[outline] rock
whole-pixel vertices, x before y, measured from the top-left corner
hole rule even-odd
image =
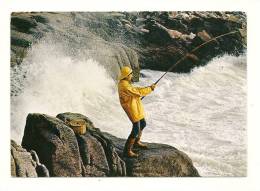
[[[105,153],[103,148],[99,141],[90,135],[90,133],[89,132],[84,135],[79,135],[77,136],[77,140],[79,144],[79,147],[83,165],[83,171],[84,169],[83,175],[86,176],[108,176],[109,174],[109,166],[107,162]]]
[[[49,22],[49,19],[41,15],[34,15],[30,18],[32,18],[37,22],[45,24]]]
[[[37,177],[36,166],[35,160],[34,162],[32,159],[32,157],[30,153],[29,153],[24,149],[18,145],[13,141],[11,141],[11,168],[12,176],[21,177]]]
[[[141,68],[146,68],[156,70],[166,70],[181,57],[180,56],[179,51],[171,51],[179,49],[185,54],[199,45],[211,38],[222,34],[242,28],[246,29],[246,15],[242,12],[170,12],[166,14],[165,12],[158,12],[159,15],[149,19],[146,19],[146,25],[144,28],[157,31],[145,34],[146,41],[145,46],[139,51],[140,57]],[[227,36],[210,43],[193,53],[200,59],[197,63],[193,64],[186,60],[173,69],[173,72],[190,72],[193,67],[204,65],[215,56],[221,55],[226,53],[231,54],[238,55],[242,53],[246,47],[246,37],[239,33]],[[147,15],[152,15],[152,11],[145,14]],[[167,47],[172,47],[169,49],[165,48]],[[159,25],[155,23],[160,23]]]
[[[145,150],[135,149],[133,150],[138,154],[139,154],[138,158],[131,158],[123,157],[123,147],[126,140],[118,138],[107,133],[104,133],[113,143],[115,146],[117,151],[124,161],[125,161],[127,169],[127,176],[142,177],[181,177],[185,176],[192,177],[196,177],[200,176],[197,170],[193,165],[192,160],[188,156],[188,155],[181,151],[171,146],[163,144],[151,143],[146,143],[149,149]]]
[[[116,151],[114,146],[110,139],[106,138],[99,129],[94,130],[96,131],[90,131],[91,135],[96,138],[100,142],[104,149],[109,166],[110,170],[109,176],[126,176],[126,167],[125,162],[121,159]]]
[[[72,113],[66,112],[68,113],[62,113],[57,115],[57,119],[58,118],[64,121],[69,120],[79,120],[77,119],[85,120],[88,125],[88,132],[84,135],[77,136],[77,138],[84,167],[85,171],[85,176],[126,176],[126,170],[124,162],[123,162],[115,151],[115,149],[111,141],[105,137],[103,135],[99,129],[95,128],[92,122],[85,116],[81,114],[76,113]]]
[[[159,23],[152,19],[149,19],[147,22],[146,26],[144,28],[150,31],[149,32],[149,33],[145,35],[145,39],[150,43],[155,43],[159,45],[165,44],[170,42],[172,41],[172,37],[169,33],[167,28]]]
[[[28,114],[22,143],[23,147],[29,150],[31,149],[35,150],[38,154],[40,161],[48,167],[51,176],[70,176],[68,177],[77,176],[125,176],[126,172],[124,163],[117,154],[111,142],[103,136],[101,132],[93,126],[93,123],[86,117],[80,114],[72,113],[57,114],[57,118],[42,114]],[[70,120],[75,120],[78,119],[85,120],[88,127],[87,132],[83,135],[75,135],[72,129],[66,125],[65,121]]]
[[[239,28],[240,35],[243,37],[242,40],[243,43],[245,48],[246,48],[247,40],[247,30],[245,28],[241,28],[240,30]]]
[[[150,31],[146,29],[142,28],[139,30],[144,33],[149,33]]]
[[[125,159],[127,166],[127,172],[129,176],[148,177],[182,177],[186,176],[191,177],[196,177],[200,175],[193,165],[191,159],[184,153],[174,148],[165,145],[155,144],[148,144],[149,149],[144,151],[136,151],[139,155],[138,159],[131,159],[127,158]]]
[[[16,177],[47,177],[49,176],[48,169],[42,164],[37,160],[38,157],[35,151],[28,152],[19,145],[16,144],[15,141],[11,140],[11,176]]]
[[[191,159],[184,153],[168,145],[148,143],[149,150],[136,150],[139,154],[138,159],[131,159],[123,156],[123,148],[126,140],[118,138],[110,134],[101,131],[94,127],[93,123],[84,115],[76,113],[62,113],[57,115],[57,118],[42,114],[29,114],[27,118],[22,145],[29,150],[34,149],[36,152],[31,152],[36,164],[41,162],[47,166],[51,176],[94,176],[98,177],[125,176],[163,176],[167,177],[174,176],[199,176],[199,173],[193,165]],[[65,123],[66,120],[85,120],[89,127],[84,135],[75,135],[71,129]],[[39,174],[44,174],[43,170],[39,170]],[[37,151],[39,160],[36,155]],[[11,168],[14,169],[14,164]]]
[[[47,115],[37,114],[29,114],[26,120],[26,124],[22,141],[22,146],[28,150],[35,150],[38,155],[41,162],[47,167],[49,171],[51,176],[67,177],[82,176],[81,171],[82,173],[81,163],[78,144],[74,133],[72,129],[66,126],[64,122],[56,118],[51,117]]]
[[[201,30],[203,31],[197,33],[198,38],[199,37],[204,41],[208,41],[212,38],[211,37],[205,30]]]
[[[138,81],[140,68],[144,68],[165,71],[175,62],[180,58],[179,51],[184,55],[194,48],[208,39],[231,31],[243,29],[243,32],[228,36],[211,43],[200,49],[195,53],[199,59],[197,63],[193,64],[186,60],[172,70],[175,72],[190,72],[192,68],[204,65],[214,57],[227,53],[237,55],[243,53],[246,47],[246,14],[243,12],[213,12],[179,11],[175,12],[111,12],[89,13],[91,12],[57,13],[42,12],[44,13],[26,12],[12,13],[11,22],[11,66],[22,63],[22,55],[27,56],[26,51],[34,44],[39,42],[43,38],[51,37],[51,42],[58,43],[62,42],[64,47],[68,47],[67,55],[76,58],[80,57],[86,59],[91,58],[96,60],[106,68],[116,82],[121,66],[131,66],[134,74],[134,81]],[[26,49],[25,54],[23,49]]]
[[[16,30],[20,32],[26,33],[30,33],[32,28],[35,28],[37,26],[37,22],[33,19],[30,18],[25,15],[26,16],[21,15],[19,16],[12,16],[11,19],[11,25],[14,26],[15,26]]]
[[[41,42],[42,37],[44,41],[49,40],[54,44],[60,44],[62,41],[62,46],[71,48],[65,53],[72,57],[79,57],[87,59],[91,58],[97,61],[104,66],[113,79],[116,81],[121,67],[126,66],[130,66],[133,70],[134,81],[139,81],[139,69],[138,56],[134,50],[124,44],[111,40],[114,34],[117,39],[118,37],[116,29],[120,27],[118,18],[123,17],[124,14],[116,13],[107,14],[105,13],[96,14],[92,13],[60,13],[56,14],[50,13],[34,13],[36,12],[26,13],[21,12],[12,14],[11,23],[11,67],[22,63],[23,59],[27,55],[27,51],[30,51],[30,47],[37,43]],[[122,19],[131,28],[131,22],[122,18]],[[132,31],[136,34],[135,30]],[[68,30],[68,25],[70,29]]]
[[[191,32],[188,36],[188,34],[184,34],[180,32],[177,30],[169,29],[166,27],[156,22],[155,22],[153,26],[154,26],[154,28],[150,30],[158,30],[158,29],[162,31],[162,30],[168,33],[169,37],[173,39],[189,40],[193,39],[196,35],[195,35],[192,33]]]
[[[89,133],[90,129],[94,129],[93,123],[86,117],[80,114],[76,113],[61,113],[63,114],[58,114],[57,117],[58,118],[65,122],[67,121],[80,120],[78,119],[83,120],[86,122],[87,126],[87,130],[88,132],[83,135],[77,135],[77,139],[79,147],[80,154],[82,161],[83,172],[83,176],[107,176],[109,173],[109,166],[106,160],[106,156],[103,148],[99,141],[95,138]]]
[[[196,35],[192,33],[188,34],[184,34],[176,30],[174,30],[168,29],[168,31],[169,35],[173,38],[181,39],[185,41],[193,39]]]
[[[30,151],[30,152],[33,159],[36,163],[37,167],[36,165],[36,171],[38,175],[38,177],[49,177],[49,172],[47,168],[46,169],[45,165],[41,164],[38,157],[37,153],[33,150]]]

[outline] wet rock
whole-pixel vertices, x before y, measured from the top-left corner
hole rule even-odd
[[[37,22],[45,24],[49,22],[49,18],[48,20],[46,17],[39,15],[34,15],[30,18],[32,18]]]
[[[69,120],[79,120],[77,119],[85,120],[88,125],[87,132],[85,135],[78,135],[77,138],[80,150],[81,157],[83,162],[85,176],[126,176],[126,170],[124,162],[121,159],[116,152],[114,147],[111,141],[105,137],[99,129],[95,128],[92,122],[85,116],[81,114],[76,113],[72,113],[66,112],[68,113],[62,113],[57,115],[57,119],[58,118],[64,121]]]
[[[211,37],[205,30],[200,31],[202,32],[198,32],[197,36],[199,37],[204,41],[208,41],[212,38]]]
[[[106,158],[105,152],[102,146],[98,140],[91,136],[89,132],[88,132],[84,135],[77,135],[77,140],[79,144],[80,154],[82,159],[83,167],[83,175],[86,176],[108,176],[109,174],[109,166],[107,161]]]
[[[129,176],[148,177],[187,177],[185,176],[192,177],[198,177],[199,173],[193,165],[191,159],[184,153],[180,151],[173,147],[167,145],[157,144],[148,144],[149,149],[143,151],[137,150],[139,157],[136,159],[132,159],[126,158],[125,161],[127,165],[127,172]]]
[[[91,135],[97,139],[98,140],[99,140],[103,147],[106,154],[106,157],[109,165],[110,171],[110,176],[126,176],[126,167],[125,163],[119,156],[111,140],[104,136],[102,132],[98,129],[94,130],[96,131],[91,131]]]
[[[40,160],[48,169],[50,173],[50,176],[56,176],[63,177],[70,176],[68,177],[78,176],[82,176],[81,171],[82,171],[81,167],[79,149],[75,135],[72,129],[66,126],[64,122],[56,118],[51,117],[47,115],[37,114],[29,114],[26,120],[26,124],[22,141],[22,146],[28,150],[35,150],[38,155]]]
[[[207,41],[211,38],[233,31],[237,31],[243,28],[246,32],[246,18],[245,13],[241,12],[159,12],[154,16],[153,12],[146,12],[146,18],[149,14],[149,19],[146,19],[144,27],[152,32],[145,34],[146,39],[145,44],[139,52],[140,56],[139,60],[142,68],[147,68],[155,70],[167,70],[172,64],[177,62],[181,57],[180,52],[184,55],[201,44]],[[218,39],[217,41],[213,41],[205,46],[197,50],[193,53],[200,59],[195,64],[186,59],[171,71],[175,72],[190,72],[192,68],[205,65],[210,60],[215,57],[224,53],[238,55],[243,53],[246,47],[246,37],[237,33]],[[171,47],[170,49],[165,47]]]
[[[49,173],[48,169],[44,166],[46,165],[40,163],[37,153],[33,150],[30,151],[33,161],[34,160],[36,164],[36,171],[38,175],[38,177],[48,177],[50,176]]]
[[[18,46],[21,47],[26,48],[30,46],[30,42],[25,39],[23,39],[19,38],[11,37],[11,42],[14,46]]]
[[[35,151],[28,152],[14,141],[12,139],[11,142],[11,175],[14,177],[48,177],[49,175],[48,169],[42,164],[39,162],[38,157]]]
[[[183,152],[171,146],[163,144],[151,143],[145,143],[149,146],[147,150],[141,150],[134,147],[134,151],[139,155],[137,158],[129,158],[123,156],[123,150],[124,144],[126,140],[125,139],[121,139],[107,133],[103,133],[112,141],[116,148],[116,150],[125,162],[127,169],[127,176],[142,177],[187,177],[185,176],[192,177],[198,177],[200,176],[197,170],[194,166],[191,159]]]
[[[67,176],[71,177],[76,176],[125,176],[126,172],[124,163],[117,154],[111,142],[106,138],[102,134],[99,130],[94,127],[92,122],[86,117],[80,114],[74,113],[65,113],[56,115],[58,118],[53,117],[43,114],[28,114],[22,143],[23,147],[29,150],[33,149],[38,153],[39,161],[46,165],[50,172],[50,176]],[[81,119],[85,120],[88,127],[87,132],[83,135],[75,135],[72,129],[66,125],[65,120]]]
[[[172,38],[173,39],[190,40],[193,39],[196,35],[192,33],[188,34],[185,34],[177,30],[169,29],[166,27],[157,22],[154,21],[154,23],[149,29],[149,31],[154,31],[158,30],[158,32],[156,34],[162,35],[163,32],[165,36],[167,32],[169,36],[169,37],[166,38],[168,39]]]
[[[134,50],[123,43],[119,43],[118,40],[111,40],[118,37],[117,33],[121,32],[116,30],[120,27],[120,20],[131,28],[133,27],[130,21],[124,19],[125,15],[118,13],[58,13],[56,14],[44,12],[40,13],[30,12],[21,12],[17,13],[12,13],[11,22],[11,67],[21,63],[24,57],[26,57],[27,53],[30,49],[29,48],[35,44],[41,42],[41,40],[49,40],[53,43],[58,44],[62,42],[64,47],[70,47],[71,51],[65,52],[72,57],[79,57],[87,59],[91,58],[97,61],[102,65],[103,65],[108,72],[115,81],[117,80],[121,67],[125,66],[129,66],[133,69],[134,81],[139,81],[139,69],[138,56]],[[136,26],[132,32],[136,33]],[[23,57],[20,57],[21,53],[25,53]],[[71,26],[69,30],[67,26]]]
[[[199,58],[198,62],[194,64],[186,60],[172,70],[175,72],[190,72],[193,67],[205,65],[213,57],[227,53],[237,55],[243,53],[246,48],[246,14],[242,12],[204,12],[188,11],[178,12],[120,12],[122,13],[111,12],[95,13],[85,12],[64,13],[60,12],[55,14],[47,12],[35,13],[12,13],[11,26],[11,65],[21,64],[20,51],[24,52],[21,48],[28,49],[32,44],[37,43],[44,37],[51,37],[52,42],[62,42],[64,47],[70,47],[70,51],[67,52],[68,56],[95,59],[107,69],[112,78],[116,81],[119,73],[122,66],[131,66],[134,72],[134,81],[138,81],[140,68],[145,68],[165,71],[183,55],[202,43],[213,37],[235,30],[242,32],[219,39],[198,50],[194,53]]]
[[[162,144],[148,143],[149,150],[135,150],[139,153],[139,157],[135,159],[124,157],[122,153],[125,141],[110,134],[101,131],[94,127],[93,123],[85,116],[77,113],[62,113],[57,115],[57,118],[42,114],[29,114],[27,118],[25,130],[22,145],[28,150],[36,150],[31,155],[36,164],[40,162],[46,165],[50,172],[50,176],[91,176],[100,177],[123,176],[135,176],[139,177],[144,176],[162,176],[166,177],[177,176],[199,176],[198,172],[194,166],[191,160],[186,154],[171,146]],[[80,120],[85,120],[89,127],[84,135],[75,135],[72,130],[68,127],[64,121],[69,120]],[[36,171],[40,174],[44,174],[43,169]],[[12,172],[15,165],[12,162]],[[39,158],[35,155],[37,151]]]
[[[33,19],[30,18],[26,16],[12,16],[11,19],[11,25],[14,26],[15,26],[16,30],[20,32],[27,33],[31,33],[31,29],[36,27],[37,26],[37,22]]]

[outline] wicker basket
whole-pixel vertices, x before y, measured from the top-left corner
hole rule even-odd
[[[86,129],[87,129],[86,125],[86,121],[81,119],[74,119],[76,120],[66,121],[66,123],[67,125],[72,128],[75,134],[78,134],[82,135],[86,133]]]

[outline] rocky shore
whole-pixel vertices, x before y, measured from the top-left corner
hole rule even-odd
[[[162,144],[152,143],[148,143],[149,150],[135,150],[139,154],[139,158],[128,158],[123,156],[123,148],[126,140],[114,136],[108,133],[103,132],[99,129],[94,127],[94,125],[86,116],[75,113],[62,113],[54,117],[43,114],[33,113],[28,115],[22,141],[22,146],[17,145],[14,141],[11,141],[11,173],[13,177],[105,177],[182,177],[186,176],[191,177],[196,177],[200,176],[197,170],[194,166],[190,158],[183,152],[171,146]],[[75,134],[71,127],[65,122],[69,120],[84,120],[86,125],[87,130],[85,134]]]
[[[29,52],[31,46],[47,39],[52,43],[63,43],[63,47],[71,47],[66,53],[73,57],[84,57],[94,59],[106,67],[112,77],[116,79],[119,70],[124,64],[132,67],[134,71],[134,80],[138,81],[140,68],[145,68],[165,71],[174,63],[197,46],[219,35],[233,31],[239,31],[236,33],[213,41],[206,46],[193,53],[197,56],[190,57],[181,64],[174,68],[173,72],[188,72],[194,67],[206,64],[213,57],[227,53],[230,54],[238,55],[244,52],[246,48],[246,14],[242,12],[175,12],[102,12],[104,13],[86,12],[57,13],[51,12],[22,12],[12,13],[11,18],[11,66],[22,64],[23,60]]]
[[[27,59],[32,52],[32,47],[42,43],[52,44],[54,48],[61,46],[64,50],[64,54],[73,60],[79,58],[83,60],[92,59],[98,61],[108,72],[115,81],[122,66],[131,66],[134,74],[134,81],[139,81],[140,69],[148,69],[165,71],[185,55],[198,46],[218,36],[235,30],[234,34],[214,40],[187,57],[181,64],[174,68],[173,72],[190,72],[194,67],[204,65],[211,59],[217,56],[225,54],[240,55],[246,51],[247,28],[246,23],[246,14],[242,12],[180,12],[175,12],[74,12],[15,12],[11,14],[11,67],[15,68],[32,61]],[[38,113],[28,114],[21,145],[11,141],[11,173],[13,177],[123,177],[127,176],[142,177],[181,177],[185,176],[194,177],[200,176],[187,154],[169,145],[153,143],[148,143],[149,150],[135,150],[140,156],[134,160],[123,156],[123,147],[126,140],[102,131],[102,127],[95,128],[91,120],[81,114],[73,113],[61,113],[55,117]],[[86,133],[81,135],[74,132],[66,122],[78,119],[85,121],[87,129]],[[11,87],[11,96],[17,96],[20,92],[16,92]],[[21,78],[25,78],[29,75],[25,72]]]

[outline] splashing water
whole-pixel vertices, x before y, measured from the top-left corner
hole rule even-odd
[[[59,113],[66,112],[77,112],[88,116],[98,128],[106,127],[106,131],[111,132],[118,136],[123,133],[127,134],[128,129],[123,127],[128,125],[122,125],[122,121],[126,124],[128,120],[120,106],[116,89],[116,85],[114,81],[108,74],[104,67],[94,60],[90,59],[86,60],[77,59],[66,56],[59,46],[54,46],[43,42],[34,46],[22,65],[11,68],[11,88],[12,92],[11,101],[11,136],[18,142],[22,141],[23,131],[28,113],[44,113],[50,115],[55,116]]]
[[[205,66],[195,69],[189,74],[177,74],[171,73],[167,74],[163,80],[159,82],[158,87],[154,93],[143,100],[147,114],[148,127],[143,135],[146,141],[161,142],[175,146],[189,155],[202,176],[246,176],[246,75],[246,56],[235,57],[226,55],[225,56],[214,59]],[[140,82],[141,85],[148,84],[156,81],[163,73],[156,71],[145,70],[143,72],[147,77]]]
[[[180,74],[168,73],[158,85],[155,91],[143,100],[146,113],[147,127],[142,135],[145,141],[169,144],[183,151],[189,155],[202,176],[246,176],[246,57],[224,56],[213,60],[204,67],[196,68],[189,74]],[[93,121],[95,126],[118,137],[127,137],[131,130],[131,124],[119,103],[116,84],[104,67],[94,60],[68,56],[58,44],[51,44],[42,42],[32,47],[22,65],[11,68],[11,135],[17,142],[21,141],[26,120],[27,113],[44,113],[54,116],[63,112],[77,112],[87,116]],[[137,85],[149,85],[158,79],[163,73],[158,71],[142,70],[145,75]]]

